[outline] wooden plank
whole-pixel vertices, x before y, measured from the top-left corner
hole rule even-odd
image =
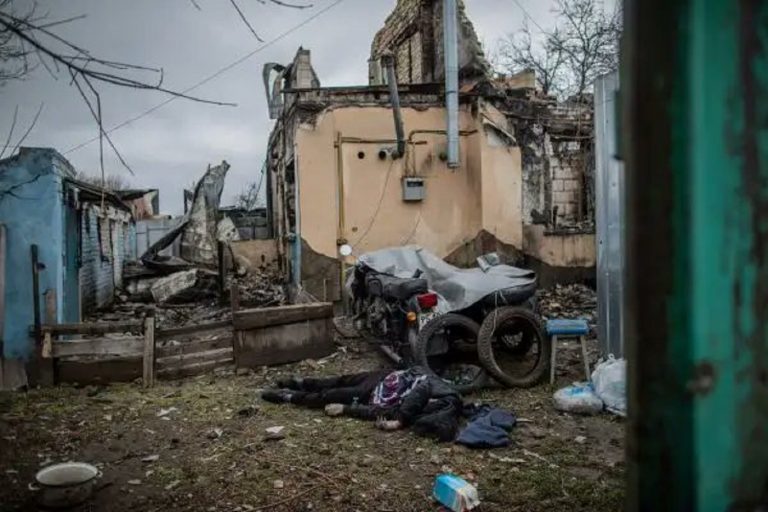
[[[223,321],[212,322],[204,324],[185,326],[177,328],[163,329],[156,331],[156,340],[163,340],[185,336],[196,335],[215,330],[224,329],[231,329],[232,325],[232,320],[221,320]]]
[[[154,333],[155,327],[155,318],[152,316],[148,316],[144,322],[144,337],[143,360],[143,386],[146,388],[153,387],[155,378],[155,337]]]
[[[164,379],[177,379],[186,377],[190,377],[206,373],[218,368],[231,367],[233,366],[233,362],[231,358],[222,358],[224,359],[217,360],[205,361],[168,369],[161,370],[158,372],[158,376]]]
[[[231,309],[233,314],[240,309],[240,295],[238,286],[236,282],[232,282],[230,290],[230,303]]]
[[[143,323],[139,321],[131,321],[127,322],[91,323],[59,324],[45,324],[41,326],[41,332],[50,331],[54,336],[63,335],[100,335],[112,333],[132,333],[139,334],[143,332]],[[34,333],[34,328],[31,328],[31,332]]]
[[[158,359],[177,355],[190,354],[229,347],[230,349],[233,345],[232,339],[232,332],[223,332],[219,335],[208,339],[180,343],[176,345],[158,346],[156,349],[156,356]]]
[[[232,347],[226,347],[217,349],[204,351],[188,354],[184,354],[165,357],[157,359],[158,370],[187,365],[200,362],[217,360],[228,359],[232,362],[234,361]]]
[[[142,356],[145,342],[143,337],[127,336],[126,337],[108,338],[99,338],[61,341],[57,340],[52,342],[52,357],[93,356],[108,356],[131,357],[137,357]]]
[[[257,309],[251,309],[238,311],[233,314],[233,325],[235,330],[247,330],[270,326],[274,326],[288,324],[310,320],[325,318],[329,318],[333,316],[333,305],[330,303],[315,303],[311,304],[303,304]]]
[[[57,313],[56,289],[49,289],[44,293],[45,315],[45,320],[46,324],[55,324],[58,322]]]
[[[30,350],[31,356],[26,363],[29,382],[32,386],[52,386],[54,383],[54,368],[52,360],[43,358],[42,353],[43,336],[40,328],[42,321],[40,284],[39,275],[44,266],[39,260],[39,251],[37,245],[33,244],[30,247],[31,256],[33,299],[33,315],[34,323],[32,331],[33,342]]]
[[[331,321],[328,317],[296,323],[265,327],[257,330],[237,331],[234,346],[234,353],[236,366],[250,368],[266,365],[273,365],[294,362],[306,359],[316,359],[324,357],[333,352],[333,343],[331,337]]]
[[[48,359],[52,358],[52,336],[50,332],[45,332],[43,336],[42,352],[41,354],[43,358]]]
[[[63,359],[56,360],[56,366],[58,381],[62,383],[97,384],[104,384],[116,382],[132,382],[142,376],[142,358],[138,357],[92,361]]]
[[[58,322],[57,314],[56,291],[53,289],[49,289],[44,293],[45,313],[45,321],[50,324],[54,324]],[[46,331],[42,333],[43,339],[41,353],[42,358],[49,359],[52,357],[52,335],[50,331]]]

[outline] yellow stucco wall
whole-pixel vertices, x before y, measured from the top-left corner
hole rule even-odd
[[[591,267],[596,265],[596,239],[594,233],[545,234],[545,227],[536,225],[531,225],[524,228],[525,243],[524,248],[525,253],[553,267]]]
[[[404,107],[403,114],[406,137],[416,144],[408,144],[405,158],[379,160],[378,153],[381,148],[393,146],[394,130],[391,110],[383,107],[347,107],[324,111],[313,124],[301,126],[295,139],[299,182],[301,236],[317,252],[335,258],[339,235],[353,246],[355,256],[373,250],[395,245],[418,244],[443,257],[463,243],[472,240],[483,228],[504,242],[522,248],[523,243],[521,213],[521,166],[519,149],[508,144],[503,137],[489,133],[480,116],[476,117],[464,106],[460,115],[460,129],[466,133],[460,137],[461,167],[451,170],[439,157],[446,150],[445,134],[418,133],[422,130],[443,130],[445,126],[445,109],[436,107],[420,110]],[[401,179],[407,174],[425,178],[426,197],[423,202],[403,202]],[[343,229],[339,234],[339,180],[337,174],[338,155],[335,146],[337,135],[342,137],[341,154],[343,173]]]

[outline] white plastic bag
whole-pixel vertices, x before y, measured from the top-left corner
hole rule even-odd
[[[553,397],[555,408],[560,411],[581,414],[599,414],[603,409],[603,403],[595,393],[591,383],[575,383],[572,385],[561,389],[554,393]]]
[[[617,415],[626,416],[626,359],[616,359],[611,355],[606,361],[599,363],[593,372],[591,377],[593,386],[596,394],[605,404],[607,410]]]

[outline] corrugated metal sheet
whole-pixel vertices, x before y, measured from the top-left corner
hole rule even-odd
[[[624,164],[616,158],[617,144],[616,93],[619,87],[618,73],[612,73],[599,78],[595,83],[595,118],[596,174],[595,180],[596,194],[597,266],[598,306],[598,334],[601,350],[604,355],[613,354],[617,357],[623,356],[625,331],[624,310],[625,280],[624,274],[625,262],[625,209]]]

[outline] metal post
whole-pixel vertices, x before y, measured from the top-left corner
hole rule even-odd
[[[32,284],[33,292],[33,317],[35,338],[36,348],[40,346],[42,341],[41,334],[41,318],[40,297],[39,274],[40,268],[38,250],[38,246],[34,243],[31,247]]]
[[[443,27],[445,74],[446,113],[447,123],[447,159],[449,168],[456,168],[460,166],[459,143],[459,104],[458,75],[459,71],[458,56],[458,12],[456,0],[443,0]]]
[[[768,0],[629,0],[625,5],[625,49],[622,82],[624,137],[622,144],[627,173],[627,350],[629,366],[628,510],[759,510],[766,505],[768,474],[768,225],[768,27]]]

